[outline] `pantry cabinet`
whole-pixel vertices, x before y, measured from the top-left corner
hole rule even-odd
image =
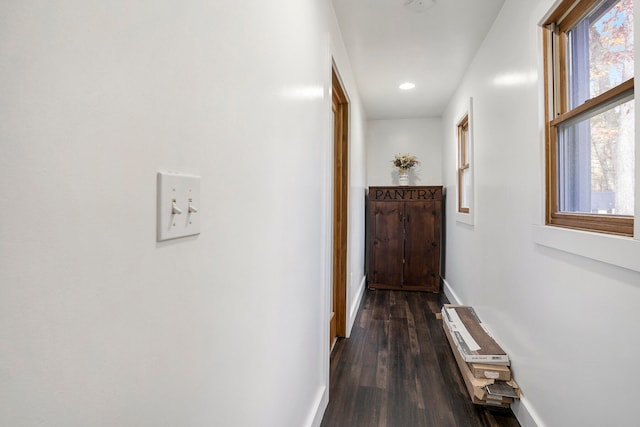
[[[369,187],[367,203],[368,215],[367,225],[368,265],[367,283],[370,288],[439,292],[440,281],[441,224],[443,201],[442,186],[402,186],[400,187]]]

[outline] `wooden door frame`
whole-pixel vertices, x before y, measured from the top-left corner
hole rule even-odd
[[[333,159],[333,252],[333,272],[332,276],[333,296],[333,306],[335,313],[335,322],[331,322],[332,328],[336,327],[331,332],[331,341],[335,336],[342,337],[346,336],[346,298],[347,274],[348,206],[349,175],[348,170],[349,158],[348,125],[349,121],[348,110],[348,100],[339,78],[336,68],[332,66],[332,107],[334,112]]]

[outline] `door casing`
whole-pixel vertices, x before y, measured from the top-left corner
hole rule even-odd
[[[330,346],[333,347],[337,337],[346,337],[346,298],[347,276],[348,204],[349,177],[348,170],[349,159],[348,130],[348,100],[337,73],[335,66],[332,70],[332,105],[334,121],[333,152],[333,258],[332,282],[333,290],[332,310],[330,324]]]

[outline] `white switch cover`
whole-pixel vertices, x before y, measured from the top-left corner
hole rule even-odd
[[[168,172],[159,172],[157,178],[157,241],[161,241],[200,234],[200,176]]]

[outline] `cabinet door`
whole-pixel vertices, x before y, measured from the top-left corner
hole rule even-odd
[[[403,260],[403,242],[404,238],[402,225],[403,205],[401,202],[380,202],[372,204],[373,213],[372,218],[371,267],[372,283],[382,285],[399,286],[402,284]]]
[[[405,251],[404,276],[404,285],[407,289],[416,288],[437,292],[439,287],[439,201],[431,201],[406,203],[405,208]]]

